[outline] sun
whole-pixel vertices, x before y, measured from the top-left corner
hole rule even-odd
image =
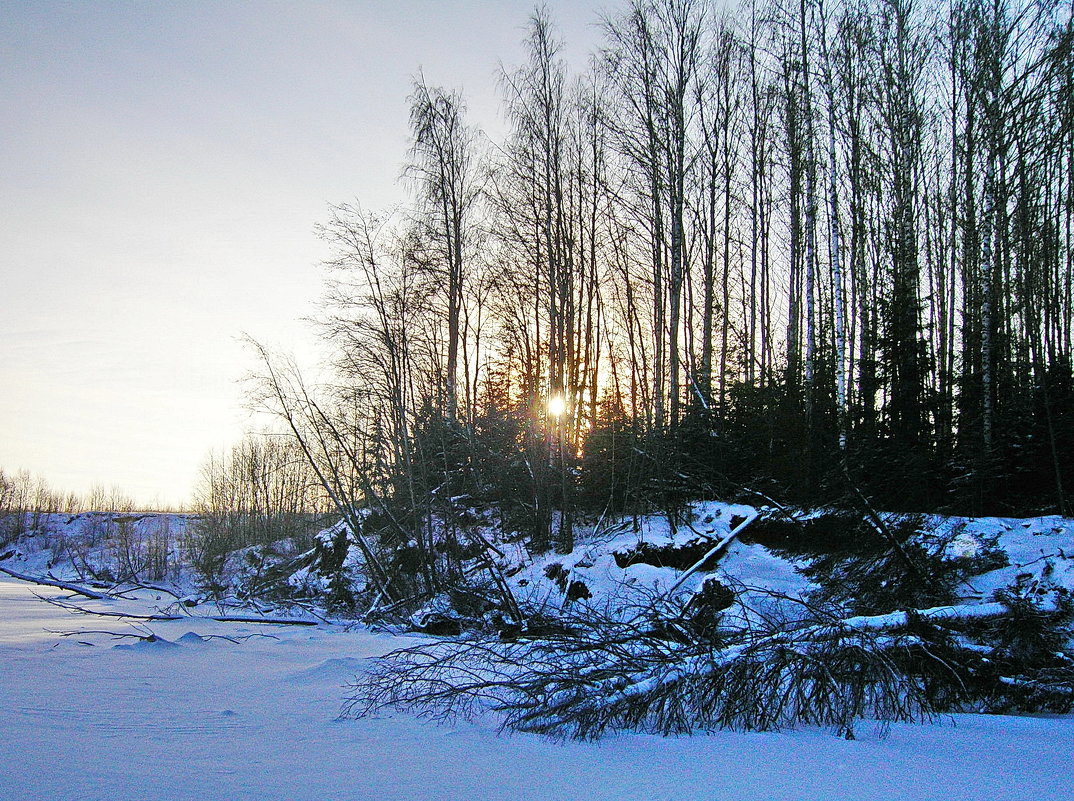
[[[566,404],[564,398],[561,396],[557,395],[549,398],[547,406],[549,415],[559,418],[566,410]]]

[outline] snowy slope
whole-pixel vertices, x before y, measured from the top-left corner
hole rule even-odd
[[[737,538],[726,544],[717,563],[682,580],[684,570],[727,537],[736,524],[758,511],[751,506],[713,502],[692,504],[674,529],[663,515],[644,516],[597,530],[577,528],[577,546],[572,553],[529,556],[517,542],[500,542],[505,555],[502,566],[519,601],[531,608],[544,608],[553,613],[568,608],[620,609],[625,614],[671,592],[683,599],[693,594],[711,577],[737,589],[744,604],[769,591],[797,598],[816,588],[799,573],[802,563]],[[122,568],[132,561],[159,567],[157,571],[143,570],[141,578],[185,596],[195,592],[200,580],[190,565],[183,544],[194,517],[189,515],[107,515],[87,513],[78,515],[53,515],[37,528],[0,549],[0,564],[20,572],[76,580],[93,571],[122,575]],[[973,559],[988,550],[1004,565],[969,578],[957,592],[965,602],[990,601],[996,591],[1010,586],[1061,587],[1074,591],[1074,520],[1050,516],[1026,519],[938,517],[923,518],[924,537],[943,543],[948,557]],[[312,597],[329,584],[328,576],[315,575],[308,561],[288,579],[293,587],[306,587]],[[346,562],[357,576],[361,567],[357,547]],[[124,521],[126,538],[119,548],[116,519]],[[339,526],[328,529],[320,536],[331,539]],[[242,570],[243,560],[235,557],[232,570]]]
[[[758,545],[748,545],[733,539],[727,543],[714,570],[700,570],[682,581],[683,573],[729,536],[737,524],[756,515],[757,509],[739,504],[705,502],[691,506],[684,520],[672,528],[665,516],[638,517],[638,530],[623,523],[603,535],[582,534],[578,545],[570,555],[547,554],[534,560],[512,578],[512,583],[519,598],[538,606],[545,604],[564,606],[563,588],[547,578],[550,566],[559,565],[567,575],[559,584],[581,581],[592,596],[581,603],[595,606],[643,604],[674,590],[674,595],[692,596],[710,576],[739,585],[756,586],[796,595],[806,592],[811,585],[798,574],[795,564]],[[661,558],[682,560],[671,566],[640,561],[622,566],[626,556],[640,550],[648,552],[650,562],[660,562]]]
[[[133,563],[148,576],[152,574],[155,579],[182,579],[182,543],[197,515],[177,513],[142,513],[84,512],[76,514],[22,514],[21,531],[17,536],[10,533],[16,522],[11,515],[0,522],[0,554],[0,562],[8,560],[13,568],[40,575],[53,571],[66,578],[75,578],[93,571],[116,574]]]

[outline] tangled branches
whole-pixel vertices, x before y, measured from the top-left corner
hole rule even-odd
[[[594,739],[609,730],[628,729],[670,734],[713,729],[768,730],[803,724],[824,726],[852,738],[855,721],[865,718],[881,722],[929,720],[942,711],[964,708],[996,708],[1031,689],[1053,709],[1071,704],[1072,670],[1053,666],[1035,676],[988,675],[990,649],[967,638],[967,632],[986,633],[1011,614],[1010,607],[999,602],[844,618],[797,600],[771,596],[769,608],[747,610],[706,638],[669,638],[667,626],[655,626],[652,614],[623,621],[610,616],[576,619],[556,636],[508,641],[476,638],[425,643],[388,654],[354,684],[344,715],[363,716],[391,707],[409,708],[436,718],[463,716],[486,707],[501,713],[504,728],[563,737]],[[1056,608],[1037,610],[1042,617],[1059,614]]]

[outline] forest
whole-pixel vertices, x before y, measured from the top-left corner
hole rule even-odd
[[[1072,696],[1066,552],[1049,556],[1036,536],[1062,536],[1074,481],[1074,377],[1071,359],[1074,292],[1074,35],[1070,2],[748,1],[731,8],[698,0],[637,0],[601,19],[602,44],[580,73],[565,63],[554,20],[540,7],[528,20],[525,63],[502,71],[506,139],[496,144],[467,122],[465,96],[416,76],[410,97],[409,204],[382,212],[340,204],[318,230],[333,249],[317,324],[335,356],[330,381],[311,384],[293,362],[251,342],[262,363],[253,399],[283,424],[343,523],[319,545],[332,600],[446,639],[397,649],[355,680],[345,713],[362,717],[399,706],[450,718],[491,704],[508,728],[584,739],[627,728],[666,733],[821,724],[853,739],[855,719],[921,720],[950,711],[1069,710]],[[790,560],[812,589],[786,592],[755,571],[763,551]],[[1040,523],[975,522],[960,516],[1040,517]],[[364,585],[347,584],[347,565],[361,562]]]
[[[865,498],[885,510],[974,514],[1069,514],[1074,473],[1074,386],[1070,335],[1074,319],[1074,61],[1069,1],[753,0],[730,7],[701,0],[637,0],[598,20],[603,42],[583,71],[565,63],[554,19],[539,7],[528,20],[525,64],[504,67],[500,82],[508,136],[496,143],[467,122],[466,98],[417,74],[410,99],[410,146],[402,172],[411,200],[397,209],[367,210],[358,201],[337,206],[318,230],[333,250],[316,324],[334,353],[330,380],[311,384],[290,360],[253,343],[263,364],[254,400],[284,423],[326,495],[344,519],[372,509],[398,537],[425,552],[432,522],[492,503],[535,552],[572,550],[576,521],[662,509],[703,497],[770,499],[815,507]]]

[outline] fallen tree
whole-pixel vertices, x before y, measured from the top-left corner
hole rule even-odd
[[[36,596],[46,602],[76,613],[102,617],[149,621],[168,621],[186,619],[200,619],[234,623],[315,626],[319,621],[299,618],[289,618],[258,616],[221,614],[217,615],[197,615],[190,613],[176,613],[160,612],[148,614],[93,609],[58,599]],[[98,592],[84,586],[48,577],[33,576],[16,572],[4,567],[0,566],[0,572],[25,582],[59,589],[94,600],[115,600],[119,595]]]
[[[82,586],[48,577],[32,576],[16,572],[0,565],[0,572],[19,580],[43,586],[48,586],[65,590],[95,600],[102,600],[112,597],[108,595]]]
[[[640,615],[629,621],[591,613],[565,621],[560,633],[540,639],[505,641],[479,637],[426,643],[398,650],[376,660],[368,673],[356,679],[343,714],[360,717],[398,706],[437,718],[468,714],[486,706],[503,714],[503,727],[561,737],[596,738],[609,729],[633,729],[668,734],[717,729],[768,730],[798,725],[820,725],[853,738],[856,720],[871,719],[881,723],[928,720],[947,711],[1029,709],[1066,711],[1074,707],[1074,659],[1045,636],[1026,652],[1011,648],[1011,635],[1021,630],[1060,631],[1071,615],[1064,598],[1031,599],[1008,597],[991,603],[898,611],[882,615],[839,617],[836,611],[770,593],[771,606],[721,626],[712,638],[670,639],[654,615]]]

